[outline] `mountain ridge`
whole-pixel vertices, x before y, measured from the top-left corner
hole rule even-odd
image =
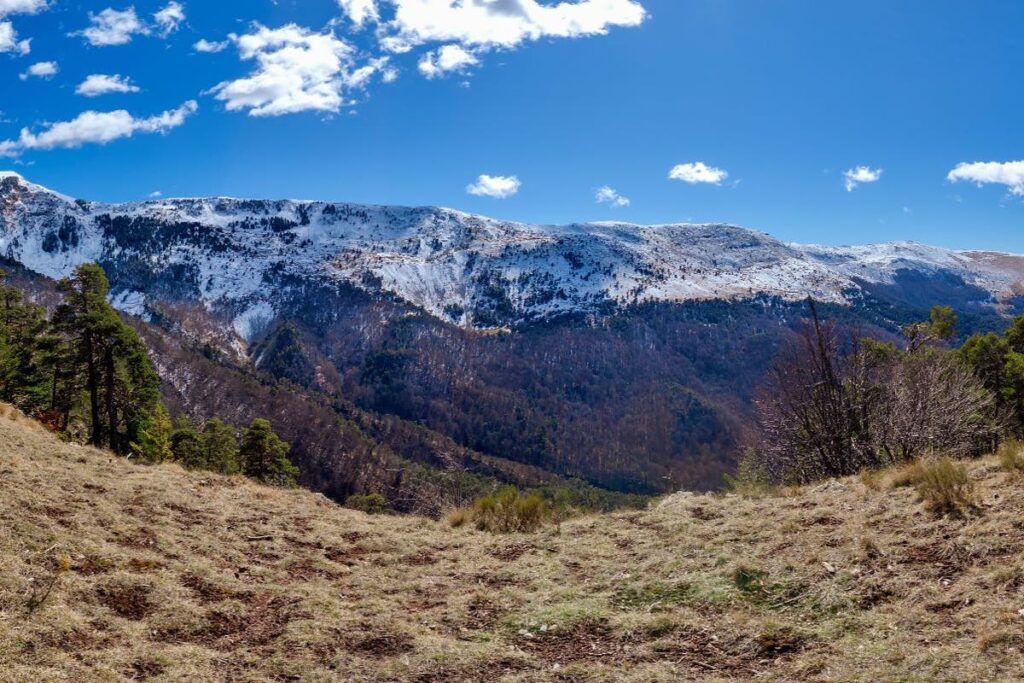
[[[867,292],[897,284],[902,272],[957,278],[973,292],[969,303],[997,309],[1024,291],[1024,257],[1000,252],[944,249],[907,241],[857,246],[802,245],[735,225],[676,223],[645,225],[615,221],[546,225],[497,220],[443,207],[403,207],[297,200],[260,200],[219,197],[162,199],[114,204],[75,200],[7,172],[0,174],[0,253],[50,277],[62,277],[81,261],[124,262],[134,271],[149,269],[151,277],[169,271],[192,290],[177,293],[225,316],[242,342],[256,339],[266,320],[278,314],[271,279],[282,274],[309,281],[345,283],[373,294],[394,296],[447,322],[479,330],[513,326],[570,314],[594,315],[637,303],[751,299],[763,294],[793,301],[810,298],[843,305]],[[148,292],[114,276],[114,305],[133,315],[145,315]]]
[[[544,226],[500,221],[456,211],[281,200],[185,199],[110,205],[71,199],[9,174],[0,179],[0,262],[56,280],[86,261],[97,261],[109,275],[113,303],[154,333],[145,336],[164,383],[167,405],[201,422],[213,415],[235,415],[242,423],[258,412],[292,424],[311,409],[324,426],[356,406],[366,427],[405,460],[447,467],[452,444],[469,452],[467,468],[489,469],[477,455],[498,458],[514,480],[521,479],[510,462],[620,493],[653,494],[684,487],[706,490],[719,487],[750,437],[753,400],[767,370],[808,313],[803,299],[817,298],[821,314],[890,340],[904,325],[926,319],[931,305],[953,305],[964,333],[1000,331],[1023,302],[1024,257],[984,252],[960,252],[904,242],[876,247],[796,247],[742,227],[718,225],[632,226],[614,223]],[[380,481],[398,491],[406,469],[398,463],[370,483],[360,474],[376,450],[295,426],[285,437],[297,444],[307,483],[336,496],[379,491]],[[414,425],[430,430],[430,438],[415,436]]]

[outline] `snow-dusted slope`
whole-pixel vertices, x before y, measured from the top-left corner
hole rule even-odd
[[[240,337],[251,338],[280,311],[282,282],[345,282],[370,291],[389,293],[451,322],[484,327],[540,319],[567,312],[592,312],[635,302],[746,298],[761,294],[844,303],[870,285],[895,285],[902,271],[962,281],[981,296],[979,303],[995,303],[1017,294],[1024,269],[1024,258],[1002,254],[958,252],[905,242],[852,248],[785,244],[766,235],[729,225],[639,225],[612,223],[546,226],[500,221],[442,208],[406,208],[315,202],[242,200],[226,198],[172,199],[113,205],[70,199],[8,172],[0,174],[0,254],[44,275],[61,278],[82,262],[101,261],[112,273],[115,304],[129,312],[143,316],[153,297],[197,300],[232,322]]]

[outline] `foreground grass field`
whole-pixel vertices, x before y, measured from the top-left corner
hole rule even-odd
[[[263,488],[244,481],[182,471],[177,466],[138,467],[102,452],[64,444],[8,411],[0,419],[0,681],[735,681],[1008,681],[1024,679],[1024,481],[991,458],[970,465],[977,505],[958,517],[937,517],[895,475],[835,481],[778,496],[754,498],[678,494],[647,511],[580,518],[532,535],[498,536],[424,519],[369,516],[343,509],[312,493]]]

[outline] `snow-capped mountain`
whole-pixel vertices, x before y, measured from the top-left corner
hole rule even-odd
[[[82,262],[99,261],[111,271],[114,303],[124,311],[144,316],[153,297],[199,301],[249,341],[280,312],[280,288],[303,282],[346,283],[368,291],[397,297],[445,320],[466,326],[491,327],[544,319],[566,313],[592,313],[639,302],[750,298],[762,294],[793,300],[810,297],[842,304],[879,288],[897,286],[907,274],[961,288],[973,304],[993,307],[1024,292],[1024,257],[986,252],[962,252],[905,242],[855,247],[808,246],[781,242],[765,234],[729,225],[595,223],[551,226],[501,221],[443,208],[409,208],[306,201],[211,198],[165,199],[136,203],[105,204],[70,198],[29,182],[16,173],[0,172],[0,255],[44,275],[61,278]]]

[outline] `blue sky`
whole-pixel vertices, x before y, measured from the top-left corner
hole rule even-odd
[[[944,246],[1024,251],[1024,92],[1023,3],[1016,0],[863,0],[856,3],[788,0],[573,0],[555,8],[553,0],[193,0],[123,3],[28,0],[0,0],[0,166],[71,195],[106,201],[141,200],[152,194],[288,197],[412,205],[439,204],[498,217],[548,223],[590,220],[731,222],[803,242],[846,243],[911,239]],[[92,89],[137,89],[88,97],[77,92],[90,76],[122,77],[91,80]]]

